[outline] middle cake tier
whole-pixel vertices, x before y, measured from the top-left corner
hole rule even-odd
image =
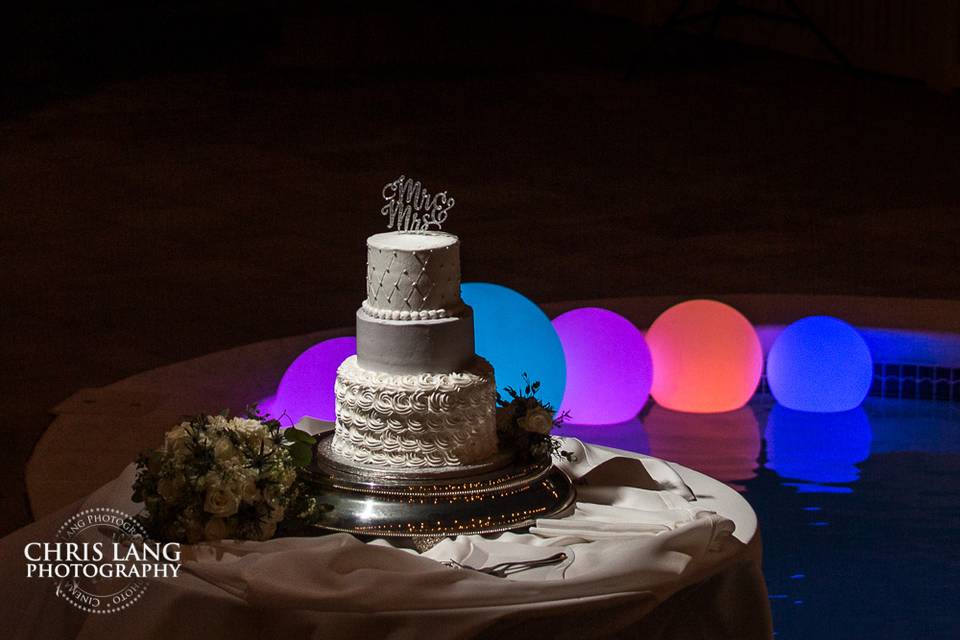
[[[443,373],[463,370],[471,365],[475,357],[474,329],[472,309],[464,304],[458,316],[439,319],[418,321],[396,321],[370,317],[362,308],[356,315],[357,345],[357,360],[361,368],[395,374],[428,373]]]
[[[337,420],[333,448],[337,454],[356,463],[397,467],[418,468],[452,467],[477,463],[495,454],[498,446],[495,413],[496,386],[492,366],[480,357],[474,357],[465,370],[449,373],[394,374],[366,369],[358,364],[356,357],[350,357],[343,362],[338,370],[335,388]]]

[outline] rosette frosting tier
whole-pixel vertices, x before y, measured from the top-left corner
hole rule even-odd
[[[429,469],[475,464],[493,456],[497,450],[495,415],[496,386],[491,365],[475,354],[472,310],[460,298],[459,239],[443,232],[393,232],[373,235],[368,240],[367,296],[357,313],[357,356],[346,359],[338,370],[336,386],[336,425],[332,448],[338,456],[355,463],[392,468]]]
[[[493,455],[496,451],[493,370],[486,361],[477,357],[467,371],[444,374],[427,373],[400,375],[366,370],[358,366],[356,357],[350,357],[339,367],[335,390],[337,407],[336,433],[332,447],[338,454],[358,463],[419,468],[430,467],[448,467],[475,463]]]

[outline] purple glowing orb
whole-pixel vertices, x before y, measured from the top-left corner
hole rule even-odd
[[[581,425],[590,424],[614,424],[623,423],[635,418],[647,400],[652,382],[653,367],[650,352],[642,334],[629,320],[611,311],[601,308],[590,307],[572,310],[555,318],[553,324],[563,348],[567,372],[566,390],[559,411],[569,411],[571,421]]]
[[[309,416],[326,421],[332,421],[336,419],[334,388],[337,368],[348,357],[356,354],[356,338],[351,336],[330,339],[317,344],[304,351],[287,369],[279,384],[275,398],[270,406],[266,406],[262,408],[276,418],[286,414],[294,424],[304,416]]]

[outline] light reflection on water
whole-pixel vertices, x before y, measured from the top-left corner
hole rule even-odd
[[[653,406],[643,420],[650,446],[650,455],[677,462],[682,465],[699,470],[711,476],[728,482],[738,490],[742,490],[741,482],[754,477],[757,460],[761,450],[761,438],[757,418],[749,406],[730,412],[711,414],[691,414],[671,411],[658,406]]]
[[[618,424],[601,426],[566,424],[553,433],[568,437],[574,437],[590,443],[646,454],[650,454],[650,446],[644,426],[639,417],[630,421]]]
[[[849,411],[834,413],[811,413],[796,411],[776,404],[769,413],[764,434],[766,445],[766,467],[774,471],[781,477],[814,484],[829,483],[849,483],[858,479],[859,471],[856,465],[869,457],[872,438],[871,426],[865,411],[860,407]]]
[[[814,414],[794,411],[775,405],[769,396],[758,396],[743,410],[715,415],[679,414],[652,405],[639,419],[611,427],[566,425],[560,433],[587,441],[654,455],[707,473],[742,491],[758,514],[764,543],[764,569],[778,638],[960,638],[960,552],[960,406],[946,402],[869,398],[860,409],[836,414]]]

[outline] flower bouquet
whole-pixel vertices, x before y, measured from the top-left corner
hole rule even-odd
[[[538,394],[541,385],[539,381],[531,381],[527,373],[522,373],[522,390],[504,387],[510,399],[504,399],[498,392],[496,420],[498,437],[501,443],[515,447],[523,458],[530,459],[544,458],[552,455],[573,461],[573,454],[562,450],[561,440],[550,435],[553,429],[561,426],[569,418],[569,412],[564,412],[558,415],[551,405],[540,400]]]
[[[133,500],[145,504],[137,518],[154,539],[191,543],[229,538],[237,539],[266,540],[287,529],[293,530],[316,521],[328,507],[309,494],[302,471],[312,460],[314,437],[293,427],[282,429],[279,421],[260,414],[254,406],[246,418],[230,417],[226,414],[197,416],[176,426],[166,434],[163,447],[140,455],[137,460],[137,475],[133,487]]]

